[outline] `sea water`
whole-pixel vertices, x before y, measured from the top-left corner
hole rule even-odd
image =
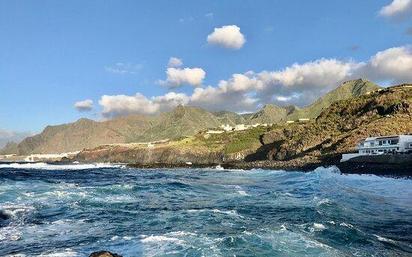
[[[0,256],[88,256],[92,251],[107,250],[127,256],[412,256],[412,180],[407,178],[393,178],[370,175],[343,175],[335,168],[319,168],[309,173],[263,170],[169,169],[138,169],[107,165],[92,165],[2,164],[0,168],[0,209],[6,218],[0,219]]]

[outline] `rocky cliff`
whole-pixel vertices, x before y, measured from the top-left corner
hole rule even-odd
[[[82,151],[76,159],[80,161],[95,161],[132,163],[139,166],[185,166],[187,161],[195,165],[212,165],[221,164],[228,167],[236,167],[249,168],[256,167],[289,169],[294,168],[312,168],[318,165],[339,163],[341,153],[354,151],[357,143],[365,137],[398,134],[412,134],[412,85],[399,85],[352,98],[336,102],[322,111],[316,119],[308,123],[285,124],[254,128],[244,131],[230,132],[214,135],[200,133],[195,136],[154,146],[129,144],[125,145],[108,145]]]

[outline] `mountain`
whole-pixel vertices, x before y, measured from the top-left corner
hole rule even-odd
[[[18,143],[13,142],[9,142],[1,149],[0,150],[0,155],[3,155],[14,154],[18,152]]]
[[[169,142],[165,144],[158,144],[150,148],[146,145],[124,144],[105,145],[92,149],[82,151],[72,159],[82,162],[119,162],[132,164],[137,167],[187,167],[189,162],[194,167],[199,167],[220,165],[233,168],[248,168],[303,169],[312,169],[321,165],[339,165],[341,154],[354,151],[358,142],[365,137],[412,133],[412,84],[392,87],[335,102],[321,112],[317,118],[305,123],[280,124],[269,127],[257,127],[242,131],[236,131],[228,133],[214,134],[198,133],[193,137]],[[402,171],[396,166],[379,166],[380,171],[390,168],[395,172],[404,172],[407,166],[403,167]],[[363,172],[377,172],[375,166],[372,170]]]
[[[201,108],[188,106],[178,106],[174,110],[156,115],[132,115],[99,122],[87,119],[81,119],[73,123],[47,127],[39,134],[25,139],[12,149],[17,149],[19,154],[72,152],[81,150],[85,148],[93,148],[105,144],[112,144],[138,142],[146,142],[167,139],[174,140],[182,137],[191,136],[202,130],[218,127],[223,124],[235,125],[243,123],[247,124],[264,123],[284,123],[287,119],[314,118],[325,108],[335,101],[361,95],[379,88],[371,82],[363,80],[357,80],[345,83],[336,89],[325,95],[308,107],[301,109],[295,106],[280,107],[272,104],[265,105],[261,110],[252,114],[240,115],[236,113],[224,111],[220,112],[209,112]]]
[[[262,123],[277,123],[285,120],[288,114],[288,109],[286,108],[277,106],[273,104],[267,104],[260,110],[248,117],[248,122],[249,124]]]
[[[204,129],[217,127],[223,124],[235,124],[234,118],[240,115],[227,112],[223,115],[216,115],[198,107],[178,106],[172,111],[153,116],[133,115],[121,117],[106,121],[99,122],[87,119],[81,119],[73,123],[46,127],[40,134],[24,139],[17,147],[18,153],[24,155],[32,153],[52,153],[69,152],[81,150],[85,148],[92,148],[104,144],[139,142],[146,142],[167,139],[176,139],[182,137],[193,135],[199,131]]]
[[[25,132],[16,132],[5,130],[0,129],[0,150],[3,146],[4,147],[9,143],[19,143],[26,137],[31,135],[31,133]]]
[[[291,124],[271,131],[262,136],[262,141],[264,144],[261,149],[260,156],[267,159],[277,161],[290,161],[295,159],[308,158],[324,158],[328,157],[339,158],[341,153],[354,151],[357,143],[362,139],[367,137],[403,134],[412,134],[412,84],[405,84],[372,92],[372,93],[335,102],[327,108],[314,120],[306,124]]]
[[[222,116],[219,117],[212,113],[198,107],[182,106],[178,106],[172,111],[159,114],[153,121],[152,126],[141,134],[134,138],[135,141],[142,141],[144,142],[165,139],[174,139],[182,137],[194,135],[196,133],[201,130],[209,128],[215,128],[227,123],[234,124],[229,118]]]
[[[326,94],[307,107],[301,109],[297,109],[288,115],[287,120],[296,120],[300,118],[308,118],[312,119],[317,117],[322,111],[328,107],[333,103],[340,100],[344,100],[352,97],[356,97],[362,95],[381,89],[381,88],[372,82],[362,79],[348,81],[344,83],[335,89]]]
[[[314,119],[325,109],[333,103],[337,101],[359,96],[375,91],[382,88],[367,80],[361,79],[348,81],[321,97],[313,103],[303,108],[291,105],[291,106],[280,107],[272,104],[265,105],[262,109],[255,113],[244,116],[246,122],[250,124],[261,123],[276,123],[283,122],[287,120],[297,120],[300,118],[305,118]]]

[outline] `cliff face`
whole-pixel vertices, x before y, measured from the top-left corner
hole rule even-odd
[[[356,144],[362,139],[369,136],[375,136],[401,134],[407,134],[412,133],[412,85],[402,85],[374,92],[370,94],[351,99],[336,102],[322,112],[317,119],[305,125],[292,125],[270,131],[262,136],[263,145],[251,159],[258,160],[262,160],[287,161],[309,156],[319,158],[335,160],[343,153],[355,150]]]

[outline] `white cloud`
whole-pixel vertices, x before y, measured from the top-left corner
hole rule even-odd
[[[79,111],[89,111],[93,109],[93,101],[89,99],[86,100],[80,101],[79,101],[74,104],[74,107]]]
[[[412,82],[412,46],[404,46],[402,47],[396,47],[387,49],[383,51],[378,52],[376,55],[372,56],[368,63],[362,65],[364,66],[358,70],[358,76],[364,76],[376,81],[389,81],[393,83]]]
[[[322,59],[302,64],[295,64],[280,71],[271,72],[266,74],[264,73],[260,73],[268,79],[273,80],[274,83],[280,84],[290,88],[297,87],[305,87],[309,86],[314,87],[324,87],[337,81],[341,81],[349,75],[353,69],[357,67],[357,63],[340,61],[335,59]]]
[[[135,64],[118,62],[118,63],[115,64],[111,66],[106,66],[105,69],[107,72],[117,74],[135,74],[140,71],[143,67],[143,65],[141,64]]]
[[[243,111],[249,111],[255,109],[258,99],[256,99],[251,95],[249,93],[258,88],[261,82],[253,78],[249,78],[247,75],[241,74],[234,74],[231,79],[226,81],[224,80],[220,81],[218,86],[216,87],[209,86],[205,88],[196,88],[193,93],[190,100],[191,105],[199,106],[211,110],[220,110]]]
[[[159,81],[160,84],[163,85],[167,86],[171,88],[179,87],[185,85],[189,85],[197,87],[202,85],[202,83],[206,75],[206,73],[203,69],[199,68],[168,68],[166,72],[168,78],[164,81]]]
[[[407,18],[407,17],[411,18],[412,16],[412,0],[393,0],[389,5],[382,7],[379,13],[382,16],[392,18]]]
[[[309,104],[322,95],[335,88],[343,82],[352,79],[363,78],[378,82],[403,83],[412,81],[412,46],[402,46],[387,49],[377,53],[364,62],[357,62],[353,60],[321,59],[303,63],[296,63],[280,70],[255,72],[251,71],[241,74],[233,74],[229,79],[220,81],[217,86],[196,87],[191,95],[181,94],[171,92],[163,96],[153,97],[149,99],[140,94],[133,96],[103,96],[99,103],[103,106],[103,114],[108,117],[130,113],[140,113],[149,114],[172,109],[179,104],[198,106],[211,110],[227,110],[241,112],[253,111],[267,103],[278,103],[283,105],[294,104],[301,106]],[[177,78],[176,84],[182,83]]]
[[[213,32],[207,36],[207,41],[209,44],[218,45],[226,48],[235,49],[239,49],[243,46],[246,41],[244,35],[240,32],[240,28],[238,26],[234,25],[226,25],[228,26],[223,26],[219,28],[215,28]]]
[[[182,66],[183,64],[183,63],[182,59],[180,59],[176,57],[170,57],[168,64],[168,67],[172,67],[176,68]]]
[[[184,105],[188,104],[190,99],[189,98],[186,94],[180,93],[170,92],[162,96],[153,97],[153,102],[159,106],[159,111],[161,112],[170,110],[179,105]]]
[[[108,118],[118,116],[133,114],[143,114],[148,115],[157,113],[161,111],[167,111],[175,107],[180,104],[188,104],[189,98],[184,94],[171,92],[163,96],[152,97],[151,100],[139,93],[133,96],[121,95],[103,95],[99,101],[99,104],[103,107],[102,114],[103,116]]]

